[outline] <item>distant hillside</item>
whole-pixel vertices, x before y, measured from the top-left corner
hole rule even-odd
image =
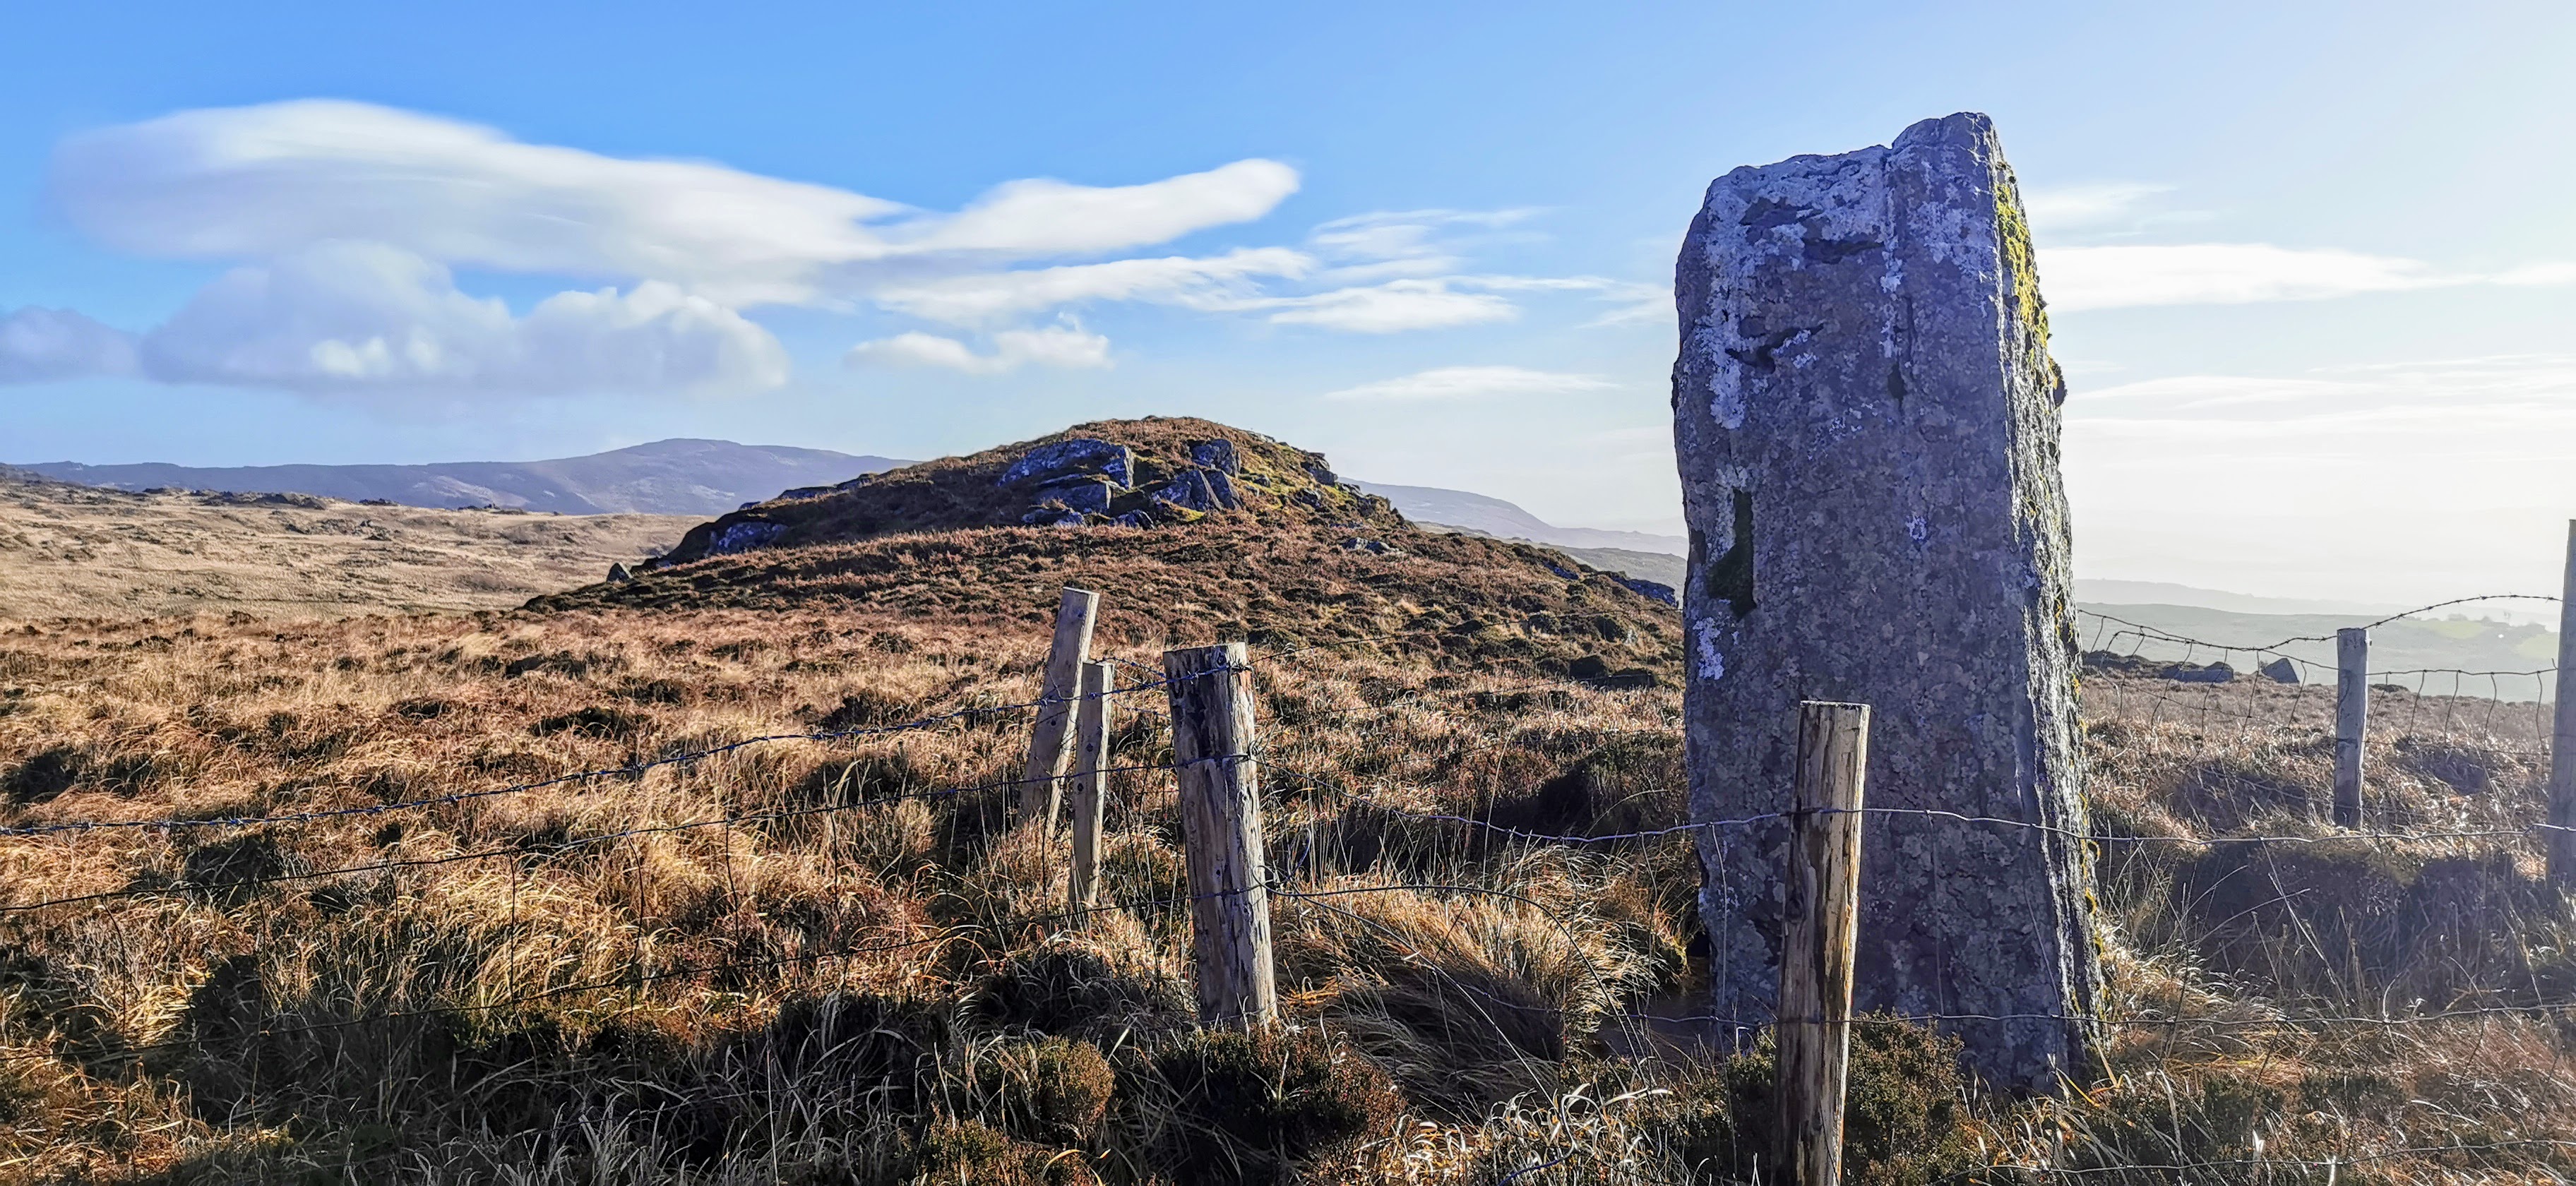
[[[1516,504],[1489,496],[1448,489],[1356,482],[1356,488],[1388,499],[1410,520],[1508,539],[1521,539],[1563,548],[1616,549],[1680,556],[1688,554],[1685,537],[1630,531],[1559,527],[1541,520]]]
[[[747,446],[719,440],[672,439],[586,456],[527,462],[466,462],[413,465],[293,465],[201,469],[160,463],[100,465],[58,461],[18,467],[68,482],[130,490],[161,488],[300,493],[350,501],[383,500],[410,506],[455,508],[490,505],[566,514],[633,513],[712,516],[799,486],[828,485],[906,464],[893,459],[783,446]]]
[[[2540,697],[2545,685],[2530,673],[2555,666],[2557,633],[2542,626],[2463,617],[2434,616],[2385,623],[2372,629],[2369,665],[2375,682],[2392,683],[2434,694],[2458,694],[2529,701]],[[2078,640],[2082,648],[2141,654],[2158,659],[2188,659],[2204,663],[2222,659],[2245,673],[2253,657],[2143,640],[2120,625],[2091,615],[2106,615],[2170,634],[2233,647],[2259,647],[2288,642],[2277,650],[2302,662],[2308,682],[2332,682],[2336,647],[2332,639],[2338,628],[2368,624],[2380,614],[2250,614],[2194,606],[2079,603]]]
[[[2169,582],[2080,578],[2075,581],[2075,598],[2081,602],[2126,605],[2152,605],[2199,608],[2258,615],[2361,615],[2376,619],[2411,607],[2396,604],[2261,596],[2209,589]]]
[[[264,618],[340,617],[374,613],[507,608],[537,594],[600,579],[612,563],[636,563],[671,547],[696,518],[626,514],[566,516],[528,512],[365,506],[303,494],[138,493],[0,475],[0,619],[182,617],[194,613],[248,612]]]

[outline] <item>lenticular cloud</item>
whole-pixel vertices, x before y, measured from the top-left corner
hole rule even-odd
[[[1109,255],[1265,215],[1298,187],[1294,169],[1258,158],[1139,185],[1100,188],[1042,179],[1006,183],[956,213],[930,212],[832,186],[762,176],[707,162],[629,159],[515,140],[492,128],[360,103],[309,100],[187,112],[71,137],[58,148],[49,184],[53,201],[77,227],[109,246],[141,256],[237,262],[161,327],[136,337],[67,311],[22,310],[0,325],[0,383],[136,372],[158,380],[276,387],[309,392],[710,392],[773,387],[787,378],[786,351],[739,310],[768,305],[922,304],[979,323],[996,311],[1024,314],[1093,293],[993,293],[1043,279],[1062,287],[1061,268],[1010,271],[1016,263]],[[564,277],[613,287],[557,293],[522,314],[458,289],[451,268]],[[1105,339],[1008,329],[1007,365],[1104,366]],[[1297,259],[1160,261],[1164,289],[1203,291],[1252,271],[1295,272]],[[958,280],[973,291],[961,303],[918,296]]]

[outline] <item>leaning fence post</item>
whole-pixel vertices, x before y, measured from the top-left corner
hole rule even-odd
[[[1240,643],[1167,650],[1164,657],[1193,921],[1199,1014],[1202,1024],[1267,1025],[1277,1017],[1256,763],[1251,756],[1254,733],[1253,698],[1246,648]]]
[[[1094,903],[1095,870],[1103,816],[1102,766],[1110,747],[1111,723],[1109,697],[1114,687],[1115,666],[1106,662],[1086,662],[1082,669],[1074,735],[1075,759],[1069,785],[1072,867],[1069,883],[1069,905],[1074,910],[1089,909]]]
[[[2341,628],[2337,632],[2338,689],[2333,810],[2334,823],[2344,827],[2359,827],[2362,821],[2363,758],[2368,709],[2368,630],[2364,628]]]
[[[2576,890],[2576,696],[2571,696],[2566,673],[2576,669],[2576,521],[2571,521],[2562,600],[2556,677],[2552,694],[2555,698],[2548,808],[2548,879],[2561,890]]]
[[[1790,826],[1775,1037],[1778,1158],[1794,1186],[1834,1186],[1838,1183],[1858,907],[1862,809],[1870,711],[1868,705],[1809,701],[1799,706],[1795,797]]]
[[[1044,672],[1039,713],[1032,734],[1021,786],[1020,813],[1024,819],[1041,820],[1050,829],[1057,813],[1061,779],[1070,750],[1067,741],[1071,726],[1073,700],[1082,665],[1087,662],[1098,598],[1096,592],[1065,587],[1062,591],[1049,658]]]

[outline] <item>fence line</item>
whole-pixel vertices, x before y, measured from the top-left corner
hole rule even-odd
[[[277,826],[438,806],[618,776],[634,778],[655,767],[697,762],[756,745],[787,741],[832,741],[912,732],[979,715],[1036,709],[1042,712],[1081,700],[1139,693],[1178,682],[1143,664],[1109,660],[1154,673],[1153,681],[1091,695],[1049,696],[1028,703],[964,709],[892,725],[754,737],[696,751],[520,784],[397,803],[253,816],[61,823],[0,829],[0,838],[117,829]],[[1053,780],[1032,776],[871,797],[851,802],[747,812],[568,839],[536,848],[517,844],[468,852],[222,881],[168,883],[0,906],[0,916],[121,898],[200,893],[505,857],[554,857],[573,849],[638,837],[827,816],[907,801],[941,799]],[[371,1014],[343,1020],[225,1035],[233,1039],[276,1037],[433,1016],[496,1011],[584,992],[607,991],[685,977],[817,963],[974,939],[969,921],[920,938],[635,972],[507,995],[495,1000]],[[1498,887],[1413,881],[1299,888],[1264,874],[1252,884],[1207,893],[1126,899],[1031,916],[984,920],[990,926],[1021,928],[1079,921],[1104,912],[1165,907],[1257,893],[1339,910],[1325,900],[1379,893],[1469,893],[1504,898],[1531,907],[1564,935],[1605,1001],[1620,1000],[1561,916],[1534,898]],[[1648,841],[1680,834],[1781,822],[1798,813],[1784,811],[1615,834],[1554,835],[1507,827],[1476,817],[1401,809],[1327,783],[1322,775],[1267,765],[1258,746],[1245,751],[1174,762],[1105,766],[1099,774],[1174,771],[1203,764],[1259,763],[1267,771],[1336,793],[1350,806],[1423,821],[1473,826],[1525,843],[1592,845]],[[2576,1011],[2570,1004],[2475,1006],[2406,1015],[2326,1015],[2237,1018],[2079,1017],[2051,1014],[1920,1014],[1898,1018],[1913,1023],[2040,1021],[2133,1026],[2230,1028],[2329,1025],[2411,1025],[2495,1015],[2547,1016]],[[1926,817],[1970,825],[2000,825],[2044,830],[2094,843],[2242,844],[2411,841],[2519,837],[2576,829],[2545,823],[2519,828],[2404,833],[2343,831],[2330,834],[2192,838],[2092,834],[2043,823],[1922,808],[1862,807],[1807,813]],[[2576,1141],[2531,1139],[2480,1146],[2427,1146],[2321,1162],[2254,1159],[2165,1166],[2052,1167],[2003,1165],[1988,1168],[2064,1174],[2346,1164],[2405,1156],[2538,1145],[2576,1146]],[[1509,694],[1542,688],[1599,689],[1594,682],[1545,680],[1502,689],[1469,687],[1429,690],[1405,700],[1304,715],[1321,719],[1392,709],[1438,697]],[[1671,1016],[1607,1009],[1597,1015],[1624,1025],[1746,1025],[1743,1019],[1710,1015]],[[1200,673],[1239,672],[1302,653],[1437,631],[1425,629],[1263,653],[1242,666],[1222,665]],[[1434,960],[1419,965],[1492,1004],[1565,1014],[1566,1007],[1510,1002],[1459,981]],[[108,1057],[120,1059],[219,1040],[195,1035],[116,1050]],[[2381,675],[2539,676],[2556,672],[2551,668],[2530,672],[2472,672],[2424,668]],[[2157,631],[2154,640],[2242,653],[2266,653],[2273,648],[2227,648]],[[57,1057],[52,1049],[0,1055],[0,1061]],[[2491,595],[2439,603],[2411,613],[2515,595]],[[1561,1158],[1516,1171],[1509,1181],[1563,1163]],[[2292,637],[2281,644],[2327,640]]]

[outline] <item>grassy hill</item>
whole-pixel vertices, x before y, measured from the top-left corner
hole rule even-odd
[[[1086,424],[1044,438],[879,474],[824,491],[797,492],[703,524],[629,584],[600,584],[531,601],[542,612],[619,607],[784,609],[842,605],[961,621],[1041,622],[1068,583],[1108,594],[1103,626],[1123,639],[1192,642],[1241,637],[1278,648],[1330,643],[1374,648],[1395,636],[1435,644],[1465,663],[1628,673],[1631,680],[1673,679],[1680,654],[1677,612],[1539,545],[1421,530],[1383,501],[1338,484],[1323,457],[1205,420],[1158,419]],[[1098,510],[1077,514],[1039,477],[1012,476],[1025,459],[1071,442],[1105,442],[1125,451],[1126,482],[1081,491]],[[1232,505],[1185,506],[1163,495],[1188,481],[1218,441],[1231,461]],[[1048,527],[1022,523],[1038,513],[1067,520]]]

